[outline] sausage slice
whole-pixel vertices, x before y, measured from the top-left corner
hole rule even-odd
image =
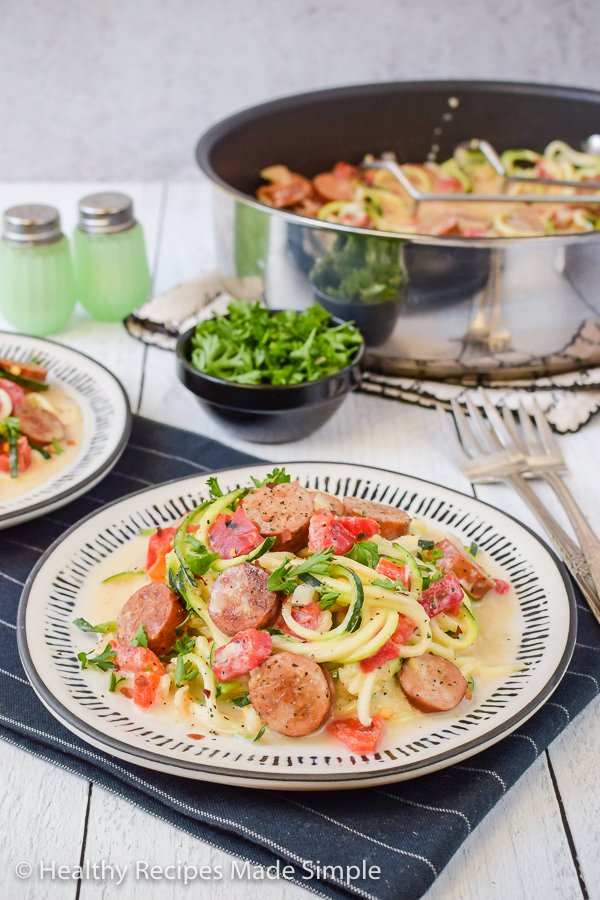
[[[51,412],[24,401],[16,407],[13,414],[19,419],[21,432],[28,438],[37,443],[42,444],[51,443],[54,437],[58,441],[63,440],[65,436],[65,429],[61,421]]]
[[[117,640],[130,643],[142,624],[148,639],[148,649],[158,656],[164,655],[170,650],[177,639],[176,628],[186,619],[186,612],[175,594],[164,584],[156,582],[142,587],[131,596],[122,609],[117,618]]]
[[[307,543],[310,519],[315,512],[313,498],[309,491],[296,484],[283,483],[267,485],[251,492],[244,498],[243,507],[247,517],[255,526],[264,538],[275,536],[276,540],[273,546],[273,551],[287,550],[294,551]]]
[[[460,670],[450,661],[432,654],[419,655],[405,660],[398,674],[400,684],[411,705],[424,713],[447,711],[453,709],[461,702],[467,691],[468,685]]]
[[[491,590],[495,588],[495,582],[487,572],[469,556],[447,538],[437,543],[437,547],[443,552],[444,556],[436,561],[438,568],[447,573],[453,573],[461,585],[476,599],[482,599]]]
[[[261,666],[252,671],[249,683],[249,694],[252,705],[262,720],[279,733],[292,737],[299,737],[313,733],[323,724],[330,713],[334,695],[331,683],[319,665],[312,660],[290,652],[281,652],[269,657]]]
[[[387,540],[394,540],[408,533],[411,521],[410,517],[405,511],[391,505],[379,503],[355,497],[344,497],[343,503],[345,516],[366,516],[375,520],[381,527],[381,536]]]
[[[318,497],[322,498],[328,502],[333,513],[338,517],[344,515],[344,509],[342,501],[334,495],[324,491],[310,490],[308,493],[310,494],[313,500],[313,505],[316,498]]]
[[[208,608],[209,615],[214,623],[223,633],[232,636],[241,631],[265,628],[275,620],[280,608],[278,594],[267,589],[268,573],[259,566],[248,563],[240,563],[225,570],[216,580],[211,590]]]
[[[0,358],[0,367],[11,371],[18,369],[19,371],[14,373],[27,378],[41,382],[45,382],[47,375],[47,369],[39,364],[31,362],[24,362],[10,359]]]

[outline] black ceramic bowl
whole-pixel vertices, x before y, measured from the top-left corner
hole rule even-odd
[[[319,380],[292,385],[244,385],[216,378],[201,372],[190,364],[191,340],[195,326],[179,338],[176,349],[177,373],[183,385],[196,395],[198,401],[210,416],[242,439],[259,443],[281,443],[295,441],[310,435],[324,424],[342,404],[344,397],[360,383],[360,363],[364,354],[364,343],[359,346],[352,361],[344,368]],[[332,322],[337,325],[343,323],[332,316]]]

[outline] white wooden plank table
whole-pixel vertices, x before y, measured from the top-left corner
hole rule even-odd
[[[241,900],[245,898],[300,900],[310,895],[300,887],[284,882],[230,880],[230,857],[144,812],[118,796],[0,741],[0,802],[2,839],[0,847],[0,895],[3,900],[115,900],[167,900],[200,894],[213,900]],[[428,893],[427,900],[528,900],[538,895],[551,900],[600,900],[600,715],[600,700],[596,700],[565,730],[467,840]],[[193,430],[272,460],[334,460],[378,466],[429,479],[470,494],[471,487],[446,454],[433,412],[364,395],[350,395],[341,410],[315,435],[293,444],[258,446],[234,439],[209,419],[175,377],[173,354],[137,343],[120,325],[94,323],[78,308],[67,330],[54,338],[101,360],[124,382],[134,410],[149,418]],[[190,183],[109,185],[133,196],[137,214],[144,225],[157,294],[211,266],[214,258],[208,186],[200,180]],[[600,532],[600,480],[596,476],[600,434],[599,419],[577,434],[559,439],[572,473],[568,482],[596,530]],[[0,185],[0,208],[19,202],[47,202],[59,207],[67,233],[75,224],[77,199],[107,184],[14,184]],[[130,867],[121,886],[107,878],[81,882],[35,877],[20,881],[13,872],[20,860],[35,863],[42,859],[69,866],[85,861]],[[224,878],[185,886],[180,880],[133,878],[137,860],[163,866],[180,863],[223,867]],[[536,522],[518,498],[506,487],[491,485],[477,490],[477,496],[503,509],[537,530]]]

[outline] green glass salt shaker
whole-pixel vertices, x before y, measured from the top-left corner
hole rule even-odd
[[[79,221],[74,232],[74,247],[77,295],[82,304],[95,319],[110,321],[120,321],[148,299],[151,283],[142,227],[134,218],[132,200],[124,194],[113,192],[103,192],[84,197],[79,203]]]
[[[53,207],[39,204],[26,204],[9,208],[4,214],[4,231],[0,245],[0,309],[9,323],[21,332],[36,335],[52,334],[63,330],[71,316],[75,305],[75,288],[72,261],[68,239],[61,233],[59,212]]]

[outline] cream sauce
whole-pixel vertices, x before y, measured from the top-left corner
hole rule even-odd
[[[149,581],[143,571],[145,562],[148,538],[139,536],[133,539],[98,567],[90,580],[88,593],[89,605],[82,615],[93,624],[115,620],[122,607],[132,594]],[[475,658],[486,667],[514,664],[518,652],[521,615],[517,597],[512,587],[507,594],[490,593],[487,598],[474,604],[473,610],[478,626],[478,636],[474,644],[456,656]],[[429,729],[434,723],[456,718],[456,709],[445,713],[426,714],[414,709],[408,702],[397,680],[394,676],[372,698],[371,713],[375,714],[389,706],[395,709],[394,715],[387,721],[382,747],[390,747],[400,739],[419,728]],[[173,690],[151,707],[147,714],[153,718],[182,727],[187,733],[209,736],[207,726],[182,709],[175,709]],[[279,744],[297,746],[301,742],[337,748],[341,746],[324,731],[302,738],[290,738],[266,731],[260,745]],[[463,700],[459,708],[463,715],[478,705],[494,683],[500,683],[508,676],[485,673],[473,675],[475,683],[472,701]],[[356,698],[348,695],[336,681],[338,696],[335,708],[346,715],[356,715]],[[493,577],[508,579],[499,567],[480,550],[477,560]],[[140,569],[140,578],[101,583],[115,573]],[[229,705],[222,705],[223,712],[230,718],[242,722],[249,713],[245,710],[236,710]],[[85,634],[77,644],[77,650],[93,650],[92,635]],[[107,696],[108,676],[98,674],[98,686],[104,685],[103,695]],[[429,527],[428,534],[437,539],[444,533]],[[132,688],[133,680],[131,676],[120,686]],[[99,636],[103,644],[104,636]]]
[[[41,396],[40,405],[47,401],[51,404],[51,409],[65,426],[66,434],[65,440],[61,442],[64,452],[47,460],[37,451],[31,450],[31,463],[27,470],[12,479],[7,472],[0,472],[0,502],[12,499],[32,490],[55,476],[73,462],[81,448],[83,436],[83,415],[77,404],[58,386],[51,384],[48,390],[40,395],[33,393],[27,395],[26,402],[32,402],[30,398]]]

